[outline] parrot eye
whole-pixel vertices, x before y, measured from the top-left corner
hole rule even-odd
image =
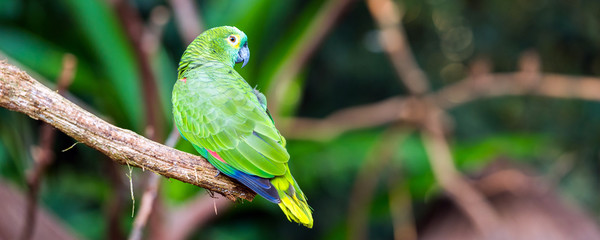
[[[232,43],[236,43],[237,39],[236,36],[232,35],[230,35],[228,40]]]

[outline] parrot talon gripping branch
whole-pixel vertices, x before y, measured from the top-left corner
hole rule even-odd
[[[188,46],[181,59],[178,70],[178,80],[174,87],[172,97],[174,121],[184,139],[192,143],[195,149],[222,173],[237,180],[269,201],[278,204],[289,220],[300,223],[309,228],[313,226],[312,210],[308,205],[304,194],[292,176],[288,164],[290,157],[285,147],[286,143],[285,139],[276,128],[266,106],[266,99],[263,94],[252,88],[233,68],[236,63],[242,63],[242,68],[247,64],[250,56],[246,34],[235,27],[224,26],[210,29],[202,33]]]

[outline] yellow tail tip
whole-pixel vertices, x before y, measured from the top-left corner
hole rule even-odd
[[[290,222],[291,221],[296,222],[301,224],[309,228],[313,227],[312,211],[304,199],[300,200],[295,195],[292,197],[287,196],[281,198],[281,203],[278,204]]]
[[[313,224],[312,210],[308,204],[305,196],[291,174],[288,169],[284,175],[273,178],[271,182],[278,193],[280,200],[279,206],[287,217],[289,221],[297,222],[309,228],[312,228]]]

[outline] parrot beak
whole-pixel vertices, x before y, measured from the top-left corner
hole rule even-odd
[[[250,54],[247,42],[246,42],[239,51],[238,54],[236,61],[236,63],[241,63],[243,62],[242,68],[246,65],[249,60]]]

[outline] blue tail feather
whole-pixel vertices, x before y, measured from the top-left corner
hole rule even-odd
[[[214,166],[220,171],[226,175],[230,177],[235,179],[269,201],[278,204],[280,203],[280,198],[277,190],[271,183],[269,179],[251,175],[235,169],[213,157],[212,155],[208,153],[206,149],[193,144],[194,148]]]
[[[280,203],[280,198],[277,191],[274,186],[270,183],[269,179],[259,177],[247,174],[238,170],[234,170],[232,174],[224,173],[229,176],[237,180],[257,193],[269,201],[278,204]]]

